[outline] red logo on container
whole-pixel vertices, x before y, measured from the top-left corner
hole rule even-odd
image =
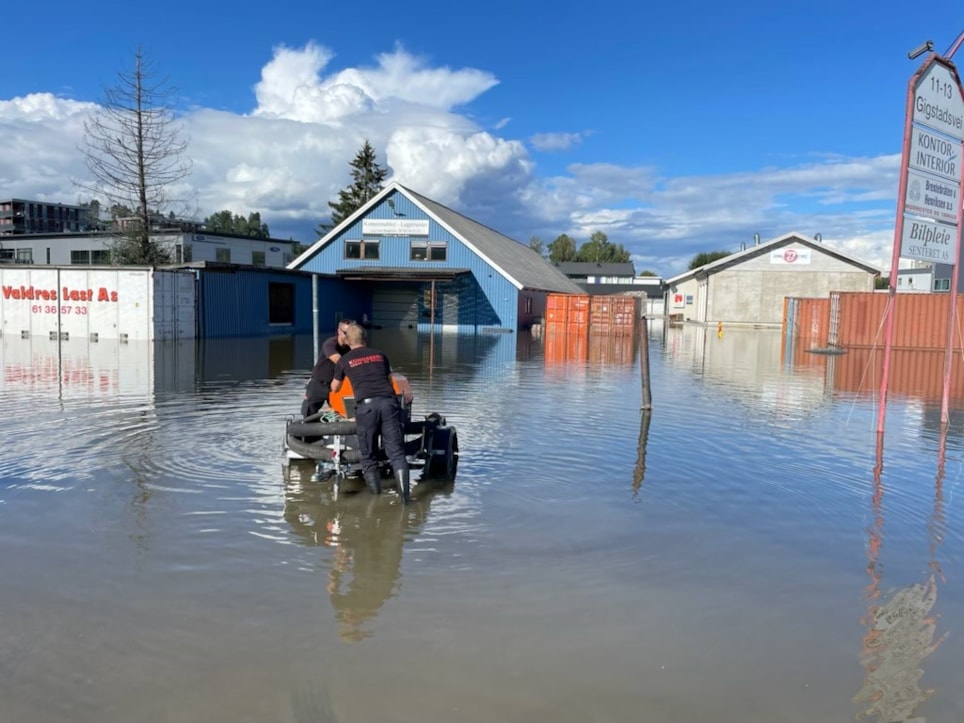
[[[784,261],[787,263],[794,263],[798,259],[798,255],[796,251],[792,249],[787,249],[783,255]]]

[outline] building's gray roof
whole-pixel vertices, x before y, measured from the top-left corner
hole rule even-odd
[[[663,298],[665,294],[665,288],[662,283],[649,285],[610,283],[588,283],[584,281],[576,281],[577,285],[581,288],[583,292],[592,295],[626,295],[645,296],[649,298]]]
[[[635,276],[635,269],[632,262],[618,263],[584,262],[556,262],[552,264],[568,277],[611,276],[631,277]]]
[[[665,280],[667,286],[680,283],[694,277],[710,275],[739,264],[750,258],[769,252],[774,249],[795,243],[801,244],[828,255],[833,256],[873,274],[881,273],[880,269],[812,238],[797,232],[790,232],[765,242],[753,246]]]
[[[393,185],[465,243],[472,248],[490,264],[521,288],[553,292],[581,294],[582,290],[559,270],[532,249],[490,228],[417,193],[399,184]]]

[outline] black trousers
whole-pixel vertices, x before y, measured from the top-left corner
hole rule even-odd
[[[306,386],[304,399],[301,410],[302,417],[307,417],[318,412],[328,399],[330,388],[330,380],[327,384],[317,379],[311,378]]]
[[[377,443],[380,434],[382,445],[394,471],[409,469],[404,449],[404,433],[399,400],[395,397],[377,397],[365,402],[359,402],[356,408],[356,428],[362,469],[364,473],[378,470]]]

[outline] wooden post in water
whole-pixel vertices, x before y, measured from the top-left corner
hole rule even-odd
[[[648,342],[648,327],[647,318],[644,312],[640,318],[639,339],[639,347],[642,391],[641,410],[652,410],[652,400],[650,384],[650,372]]]

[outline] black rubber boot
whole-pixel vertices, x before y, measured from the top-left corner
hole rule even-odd
[[[375,471],[364,471],[363,476],[366,484],[371,493],[376,495],[381,494],[381,478],[379,473],[376,469]]]
[[[404,504],[408,504],[410,501],[410,477],[409,468],[404,468],[406,469],[394,470],[395,478],[397,482],[398,493],[402,498]]]

